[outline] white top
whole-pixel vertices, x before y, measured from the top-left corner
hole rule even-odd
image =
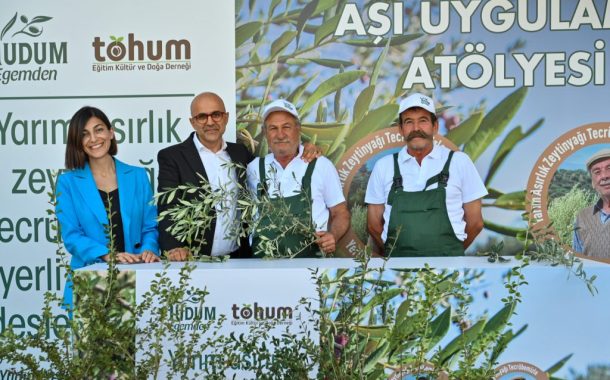
[[[237,186],[237,178],[234,167],[223,167],[223,165],[232,163],[230,157],[226,150],[227,144],[223,141],[222,149],[215,153],[204,146],[199,140],[195,133],[193,139],[198,152],[206,172],[208,180],[213,191],[221,191],[225,192],[225,196],[224,201],[216,205],[216,223],[213,242],[211,252],[211,256],[218,256],[225,255],[237,250],[238,246],[235,239],[227,239],[225,232],[230,223],[236,220]]]
[[[337,171],[333,164],[326,157],[319,157],[313,172],[311,182],[312,210],[312,219],[316,227],[316,231],[327,231],[329,216],[329,208],[334,207],[345,200]],[[308,166],[301,158],[304,146],[300,145],[298,154],[284,169],[271,153],[265,156],[266,180],[270,197],[275,198],[279,196],[288,197],[301,193],[301,182]],[[247,167],[247,175],[248,187],[255,195],[260,180],[259,169],[259,158],[255,158]]]
[[[487,191],[473,163],[464,152],[455,152],[452,159],[449,170],[449,178],[446,190],[446,204],[449,218],[455,234],[459,240],[464,241],[466,237],[463,204],[479,199],[487,195]],[[403,178],[403,188],[405,192],[423,191],[427,180],[440,172],[447,161],[450,150],[444,146],[435,144],[433,149],[422,161],[420,166],[415,158],[408,154],[406,147],[400,150],[398,157],[399,169]],[[376,163],[369,179],[365,199],[366,204],[384,204],[384,227],[381,240],[386,240],[391,208],[386,202],[393,183],[394,168],[393,155],[386,155]],[[427,190],[436,189],[438,184],[432,184]]]

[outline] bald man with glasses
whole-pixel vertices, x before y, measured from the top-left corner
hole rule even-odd
[[[212,225],[203,234],[206,244],[201,247],[199,252],[191,252],[177,238],[167,231],[171,224],[167,218],[159,222],[159,239],[160,247],[171,261],[185,261],[192,254],[198,255],[221,256],[229,255],[233,258],[245,258],[253,256],[247,239],[236,240],[227,237],[225,227],[236,220],[237,183],[245,186],[245,167],[254,157],[244,145],[224,141],[223,137],[229,118],[223,101],[216,93],[205,92],[196,96],[191,103],[191,116],[189,120],[194,130],[186,140],[181,143],[171,146],[160,151],[157,158],[159,167],[158,188],[159,192],[186,184],[199,185],[202,177],[208,181],[212,190],[227,190],[227,204],[217,204]],[[160,201],[158,207],[160,213],[177,204],[175,200],[170,203]],[[185,200],[195,199],[199,194],[182,194]],[[232,163],[239,165],[225,165]]]

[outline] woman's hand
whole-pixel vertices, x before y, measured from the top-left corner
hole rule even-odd
[[[118,252],[120,253],[116,253],[116,261],[122,264],[129,264],[140,263],[142,260],[141,256],[142,255],[125,252]],[[105,254],[107,255],[102,256],[102,259],[107,262],[110,260],[110,254]]]

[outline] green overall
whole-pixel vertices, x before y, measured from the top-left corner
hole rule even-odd
[[[315,159],[309,163],[301,183],[301,192],[296,195],[273,198],[268,198],[269,202],[264,205],[260,211],[261,218],[253,238],[253,251],[255,255],[260,251],[261,236],[273,240],[282,235],[278,242],[278,251],[282,254],[287,253],[289,248],[293,254],[299,250],[300,252],[296,257],[302,258],[307,257],[318,258],[319,247],[314,243],[314,234],[295,230],[294,217],[298,219],[303,225],[309,226],[311,232],[314,228],[311,215],[311,178],[316,163]],[[266,181],[264,158],[259,158],[259,164],[260,182],[258,188],[258,196],[260,200],[268,191]],[[286,220],[282,215],[292,215]]]
[[[389,220],[388,231],[385,247],[385,253],[394,257],[454,256],[464,255],[463,242],[456,237],[448,216],[446,204],[446,188],[449,177],[449,167],[454,152],[452,150],[441,172],[428,179],[424,191],[404,192],[402,183],[403,179],[398,166],[398,154],[394,154],[394,174],[393,183],[388,198],[388,205],[392,206]],[[430,190],[425,190],[434,183],[438,183],[438,188]]]

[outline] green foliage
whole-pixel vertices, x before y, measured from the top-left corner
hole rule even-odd
[[[119,271],[114,242],[113,225],[105,227],[109,240],[109,256],[107,269],[99,272],[85,271],[72,271],[59,234],[57,249],[61,268],[66,272],[66,279],[71,279],[75,303],[65,305],[63,298],[50,292],[46,293],[42,312],[43,320],[53,320],[53,311],[60,306],[66,307],[71,319],[65,328],[52,326],[57,332],[57,338],[46,338],[45,324],[41,323],[37,332],[19,337],[8,327],[0,337],[0,358],[14,366],[14,373],[18,378],[45,379],[91,379],[106,378],[137,379],[160,378],[160,370],[164,369],[163,378],[185,378],[191,369],[190,358],[213,344],[214,331],[222,324],[222,320],[203,323],[201,328],[189,335],[174,325],[179,322],[177,313],[169,313],[169,308],[184,305],[187,299],[196,299],[201,306],[207,294],[205,290],[190,285],[190,277],[194,266],[185,265],[180,271],[178,285],[174,285],[167,274],[167,264],[164,272],[158,274],[139,304],[135,304],[135,271]],[[55,192],[50,192],[52,209],[47,211],[52,221],[52,229],[58,232]],[[170,360],[164,357],[164,350],[172,346],[177,354]],[[198,339],[207,331],[212,337],[202,342]],[[107,210],[111,220],[110,203]]]
[[[558,169],[554,175],[549,186],[548,195],[550,201],[565,195],[566,194],[575,187],[577,187],[584,191],[591,193],[595,193],[595,192],[591,185],[591,178],[588,172],[583,169],[576,170]]]
[[[573,234],[576,217],[579,211],[594,204],[595,200],[595,194],[583,189],[579,186],[574,184],[574,187],[565,194],[556,198],[551,200],[548,207],[548,215],[554,229],[561,242],[568,246],[572,246]]]
[[[367,207],[357,204],[351,208],[351,227],[360,241],[364,242],[368,242],[367,221]]]

